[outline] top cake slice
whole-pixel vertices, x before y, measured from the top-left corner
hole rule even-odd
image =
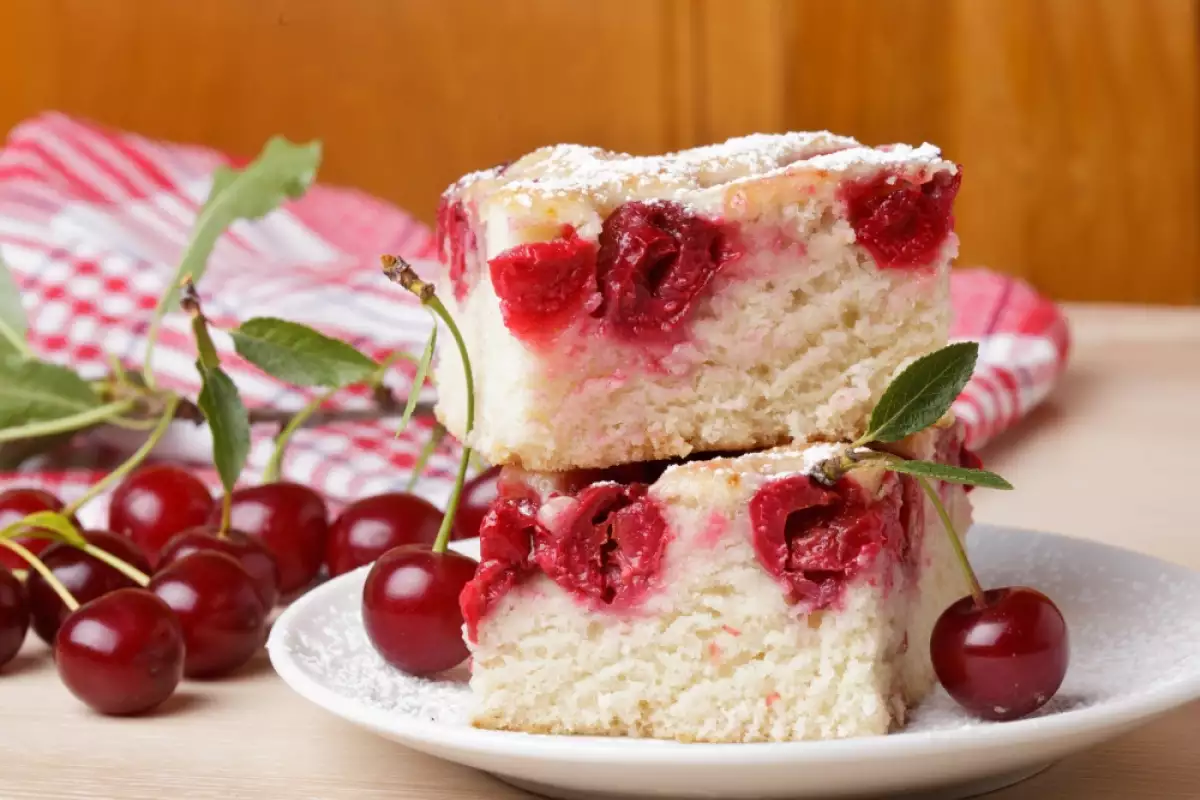
[[[508,165],[466,176],[445,192],[438,214],[438,240],[444,267],[438,292],[463,332],[476,384],[476,420],[470,443],[490,462],[551,471],[681,457],[697,451],[744,450],[808,438],[856,437],[890,378],[907,360],[945,345],[949,320],[948,267],[958,248],[951,213],[961,174],[933,145],[869,148],[826,132],[750,136],[664,156],[638,157],[571,145],[542,148]],[[443,345],[437,368],[438,416],[454,435],[464,434],[466,401],[462,366],[455,347]]]

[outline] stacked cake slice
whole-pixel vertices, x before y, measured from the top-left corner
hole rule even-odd
[[[933,146],[871,148],[822,132],[749,137],[660,157],[635,157],[575,146],[545,148],[503,167],[465,177],[446,192],[439,213],[438,238],[446,270],[438,292],[459,325],[473,366],[476,417],[468,433],[463,365],[453,348],[443,348],[436,373],[441,421],[493,463],[506,465],[501,492],[481,530],[482,565],[461,599],[472,650],[477,725],[499,729],[727,742],[831,738],[888,732],[933,686],[927,641],[936,616],[966,589],[928,500],[911,478],[875,467],[859,467],[832,481],[821,465],[848,458],[887,382],[909,361],[947,342],[949,266],[957,247],[951,211],[961,175]],[[967,459],[958,425],[948,419],[895,445],[896,454],[958,465]],[[963,530],[971,513],[962,487],[933,484]]]

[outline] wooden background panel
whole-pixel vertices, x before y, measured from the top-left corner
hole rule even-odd
[[[157,137],[196,142],[250,155],[274,132],[298,139],[321,137],[327,146],[323,180],[359,185],[431,220],[438,193],[465,171],[490,166],[555,141],[595,142],[623,150],[650,152],[681,146],[689,139],[691,92],[678,92],[690,27],[687,0],[648,2],[642,0],[566,3],[554,0],[153,0],[0,0],[0,75],[0,131],[40,109],[54,108]]]
[[[326,141],[325,180],[362,186],[430,220],[438,192],[459,175],[555,141],[576,141],[636,152],[656,152],[755,131],[830,127],[872,143],[931,140],[966,167],[958,218],[965,262],[1021,274],[1058,299],[1200,302],[1200,123],[1197,119],[1197,0],[439,0],[0,0],[0,130],[42,109],[54,108],[156,136],[251,154],[273,133]]]
[[[934,141],[966,167],[957,218],[963,243],[961,263],[980,263],[1023,276],[1056,298],[1181,303],[1200,302],[1200,204],[1197,109],[1197,4],[1192,0],[915,0],[897,4],[869,0],[783,0],[786,67],[784,127],[830,127],[873,143]]]

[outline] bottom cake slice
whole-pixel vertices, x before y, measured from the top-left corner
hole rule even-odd
[[[829,487],[816,479],[820,463],[845,451],[845,445],[815,444],[669,466],[636,465],[603,475],[506,472],[501,491],[481,530],[481,566],[461,597],[472,654],[473,723],[479,727],[541,733],[634,736],[710,742],[788,741],[882,734],[904,723],[906,710],[923,698],[935,684],[928,644],[934,622],[943,610],[969,590],[935,510],[914,479],[873,467],[857,467]],[[945,422],[895,445],[894,453],[959,465],[967,458],[958,424]],[[970,525],[970,505],[963,487],[934,482],[960,533]]]

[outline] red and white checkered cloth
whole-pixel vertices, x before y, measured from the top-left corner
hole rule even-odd
[[[23,293],[32,346],[44,358],[72,365],[89,376],[108,371],[104,353],[116,354],[129,367],[139,368],[152,309],[174,271],[196,213],[206,198],[213,168],[232,159],[207,149],[161,143],[48,113],[13,128],[0,155],[0,248]],[[418,354],[429,332],[429,317],[409,296],[382,281],[377,261],[380,253],[397,253],[416,260],[436,257],[430,230],[404,212],[353,190],[315,186],[301,199],[259,221],[236,223],[215,249],[201,289],[208,315],[221,327],[262,314],[313,324],[379,358],[399,347]],[[962,271],[954,274],[955,337],[981,340],[980,368],[954,409],[966,420],[975,447],[1012,425],[1048,394],[1065,363],[1068,344],[1066,323],[1056,306],[1019,281],[984,271]],[[388,422],[350,423],[299,432],[289,452],[284,474],[342,500],[401,486],[429,431],[429,421],[418,421],[399,439]],[[122,442],[93,436],[25,464],[20,475],[0,475],[0,486],[17,482],[46,486],[70,499],[119,459]],[[187,318],[172,313],[163,327],[154,365],[162,385],[194,394],[199,388]],[[298,409],[310,395],[270,379],[225,349],[224,361],[248,405]],[[208,463],[206,433],[181,423],[163,447],[174,456]],[[453,444],[446,444],[433,458],[422,491],[435,500],[443,497],[457,456]],[[256,430],[247,477],[263,469],[270,454],[272,430]],[[339,392],[330,407],[367,406],[366,393]],[[411,383],[412,367],[400,364],[391,382],[402,397]]]

